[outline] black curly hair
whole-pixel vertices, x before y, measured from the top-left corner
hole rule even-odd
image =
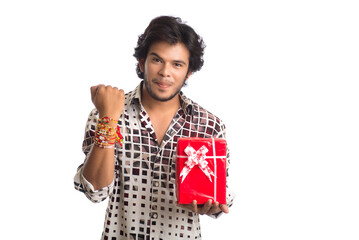
[[[186,46],[190,53],[189,66],[188,71],[193,73],[200,70],[202,67],[204,62],[203,59],[205,44],[202,38],[195,32],[193,28],[182,22],[181,18],[169,16],[161,16],[152,20],[149,25],[145,30],[143,34],[139,36],[137,44],[134,55],[138,62],[136,66],[136,71],[139,78],[144,79],[144,73],[140,70],[139,63],[141,59],[145,60],[149,49],[152,43],[162,41],[172,44],[182,43]]]

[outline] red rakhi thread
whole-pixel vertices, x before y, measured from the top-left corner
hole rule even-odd
[[[117,121],[109,117],[106,116],[99,119],[97,125],[95,133],[95,135],[93,138],[95,145],[101,148],[114,148],[116,142],[118,142],[122,147],[123,141],[123,137],[121,133],[120,134],[120,129],[118,125],[115,127],[111,127],[108,125],[112,122],[117,124]]]

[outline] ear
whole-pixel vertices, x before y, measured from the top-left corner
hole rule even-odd
[[[138,63],[139,63],[139,67],[142,73],[143,71],[144,73],[144,62],[145,62],[143,58],[141,59],[140,59]]]
[[[191,69],[187,74],[185,80],[187,81],[191,75],[192,73]]]

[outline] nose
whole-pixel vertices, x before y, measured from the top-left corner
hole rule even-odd
[[[170,66],[167,64],[163,64],[161,70],[160,68],[159,74],[163,77],[169,77],[170,75]]]

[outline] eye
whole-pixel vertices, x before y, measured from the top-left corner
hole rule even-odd
[[[183,66],[181,65],[183,64],[178,63],[174,63],[174,66],[178,68]]]
[[[151,60],[156,63],[160,63],[161,61],[159,58],[155,57]]]

